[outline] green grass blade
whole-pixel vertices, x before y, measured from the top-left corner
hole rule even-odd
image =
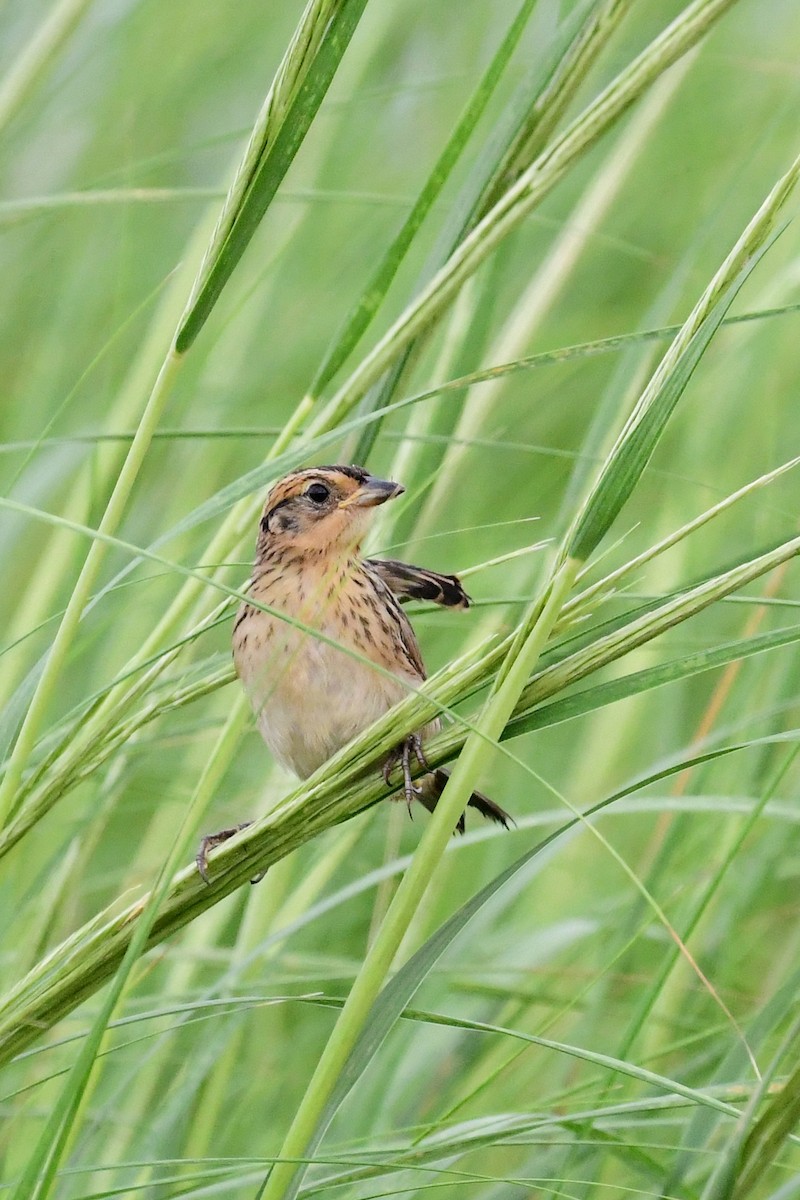
[[[773,188],[711,282],[656,371],[627,423],[574,523],[566,552],[584,562],[590,556],[626,502],[647,464],[664,429],[697,365],[739,291],[774,240],[773,230],[777,215],[797,182],[800,166],[799,158]]]
[[[730,1196],[737,1200],[742,1200],[751,1194],[790,1138],[795,1137],[800,1117],[800,1067],[797,1062],[800,1045],[800,1018],[796,1018],[786,1035],[764,1077],[762,1095],[766,1095],[768,1084],[774,1080],[785,1059],[791,1055],[791,1071],[768,1101],[749,1132],[740,1152],[737,1144],[733,1145],[727,1181],[723,1178],[718,1194],[720,1198]],[[713,1193],[713,1200],[717,1200],[717,1194]]]
[[[48,14],[23,50],[17,52],[16,60],[11,68],[6,70],[0,88],[0,129],[4,128],[13,118],[41,77],[58,53],[90,5],[91,0],[56,0]]]
[[[457,198],[453,214],[447,222],[422,273],[422,284],[447,261],[503,192],[531,162],[564,111],[579,80],[583,78],[629,7],[632,0],[601,0],[584,8],[574,10],[563,24],[558,45],[544,71],[536,69],[519,90],[515,103],[515,120],[510,124],[504,117],[501,128],[487,139],[486,147]],[[413,339],[362,399],[360,412],[385,411],[409,374],[438,323],[438,317]],[[343,457],[362,463],[368,461],[383,424],[381,419],[365,427],[357,441],[346,444]],[[322,385],[318,380],[297,410],[298,417],[313,406]],[[475,338],[470,338],[470,350],[475,352]],[[370,305],[369,290],[365,302]]]
[[[532,706],[552,687],[557,692],[577,681],[584,670],[593,671],[618,659],[620,651],[625,654],[694,615],[755,579],[797,556],[800,552],[800,538],[792,538],[775,548],[667,600],[664,604],[655,607],[602,637],[596,639],[559,662],[544,668],[530,683],[523,694],[521,704]]]
[[[456,911],[392,977],[373,1004],[370,1014],[340,1073],[335,1087],[321,1115],[313,1137],[306,1151],[310,1156],[316,1149],[339,1108],[372,1061],[396,1022],[403,1017],[418,989],[456,938],[462,933],[469,923],[501,889],[570,829],[613,802],[609,797],[582,815],[566,823],[516,860]],[[573,1046],[567,1053],[587,1054],[595,1064],[633,1074],[639,1079],[690,1098],[695,1102],[735,1116],[739,1111],[693,1089],[686,1089],[634,1066],[584,1051],[576,1051]],[[563,1045],[530,1035],[519,1035],[534,1044],[565,1050]],[[448,1023],[459,1024],[458,1018],[444,1018]],[[497,1027],[481,1025],[483,1029],[499,1031]],[[298,1194],[290,1188],[285,1195],[290,1196]],[[478,1028],[474,1022],[468,1022],[467,1027]]]
[[[12,1194],[13,1200],[45,1200],[52,1188],[59,1165],[73,1128],[109,1023],[135,966],[145,949],[160,908],[170,888],[170,881],[184,851],[185,837],[193,810],[201,805],[204,797],[213,793],[227,765],[229,744],[238,741],[245,705],[240,699],[210,754],[206,770],[201,777],[176,839],[164,861],[154,886],[140,912],[123,957],[90,1031],[84,1040],[59,1097],[47,1119],[39,1139]]]
[[[799,627],[795,454],[799,225],[791,221],[730,306],[621,514],[581,569],[534,666],[520,657],[551,562],[652,373],[730,248],[797,152],[798,83],[786,63],[800,32],[800,8],[784,4],[759,23],[748,3],[648,5],[628,0],[540,0],[434,204],[425,181],[467,128],[487,70],[524,6],[369,5],[270,208],[172,382],[117,528],[97,532],[158,372],[288,120],[342,0],[282,6],[93,5],[37,66],[27,54],[55,14],[79,11],[84,0],[41,0],[4,9],[0,55],[7,79],[24,78],[10,122],[0,81],[0,260],[10,302],[0,333],[0,539],[6,571],[0,602],[0,773],[7,760],[92,543],[106,548],[28,748],[0,842],[4,930],[0,969],[0,1172],[10,1195],[253,1197],[278,1152],[347,995],[432,819],[389,802],[378,764],[403,733],[441,715],[443,732],[425,743],[432,764],[448,764],[471,743],[458,787],[471,775],[518,823],[506,834],[468,812],[466,836],[446,839],[387,979],[536,842],[577,818],[490,897],[427,972],[409,1004],[368,1025],[341,1077],[349,1088],[317,1148],[294,1163],[303,1195],[571,1196],[728,1194],[789,1200],[800,1162],[800,1139],[788,1130],[798,1057],[791,1031],[800,939],[794,912],[800,832]],[[279,770],[245,710],[229,656],[232,610],[250,567],[263,489],[292,466],[354,455],[407,487],[403,502],[378,511],[367,551],[465,575],[472,610],[409,609],[431,675],[423,688],[302,785]],[[221,784],[202,796],[151,930],[143,908],[233,706],[244,723],[217,760]],[[337,373],[307,392],[376,269],[395,252],[397,270]],[[404,345],[405,325],[433,277],[472,245],[476,264]],[[190,861],[199,834],[253,818],[256,824],[211,854],[211,888],[202,886]],[[485,705],[516,662],[511,719]],[[146,932],[147,951],[124,982],[118,968]],[[483,218],[497,252],[474,238]],[[451,786],[444,821],[464,799]],[[663,72],[679,42],[691,51]]]
[[[497,87],[519,42],[537,0],[524,0],[473,94],[404,223],[394,238],[356,305],[346,318],[343,329],[321,362],[310,388],[312,396],[318,395],[344,363],[381,305],[410,245],[461,156]],[[363,462],[363,455],[357,457],[357,461]]]
[[[515,106],[521,110],[512,134],[500,159],[492,167],[485,184],[472,205],[471,214],[465,226],[467,230],[485,215],[545,147],[572,101],[614,32],[633,7],[632,0],[602,0],[587,7],[573,34],[568,28],[569,39],[549,65],[543,84],[538,90],[532,105],[525,93]]]
[[[246,155],[246,182],[229,216],[176,338],[176,348],[181,354],[190,347],[208,318],[224,287],[245,251],[301,145],[324,98],[364,11],[368,0],[312,0],[306,19],[309,29],[301,46],[293,45],[290,49],[291,58],[301,58],[302,71],[275,122],[277,131],[268,122],[263,125],[260,144],[251,144]]]
[[[793,645],[800,640],[800,626],[792,626],[718,646],[660,664],[578,692],[537,708],[529,714],[515,717],[509,726],[508,736],[517,736],[577,718],[622,700],[759,654]]]
[[[576,163],[671,64],[690,50],[734,0],[696,0],[603,91],[533,163],[475,227],[421,293],[367,355],[311,426],[311,433],[336,425],[373,385],[407,344],[447,307],[463,284]]]

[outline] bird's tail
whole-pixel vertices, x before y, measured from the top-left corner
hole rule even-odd
[[[450,772],[443,768],[437,768],[416,781],[420,790],[416,797],[429,812],[433,812],[450,776]],[[493,821],[508,829],[513,822],[513,818],[491,799],[479,791],[474,791],[468,801],[468,806],[474,808],[485,818]],[[465,814],[462,812],[455,830],[463,835],[465,829]]]

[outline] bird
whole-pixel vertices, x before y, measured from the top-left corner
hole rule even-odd
[[[259,731],[277,761],[303,780],[427,678],[416,635],[401,604],[409,600],[426,600],[449,608],[466,609],[471,602],[458,578],[390,559],[362,558],[361,547],[375,509],[406,491],[402,484],[376,477],[357,465],[333,465],[297,469],[276,482],[267,495],[260,520],[253,573],[234,622],[232,640],[234,666],[252,706]],[[388,785],[393,767],[402,764],[403,788],[393,799],[405,798],[410,813],[415,799],[432,813],[450,774],[443,768],[431,769],[424,755],[424,742],[441,728],[438,717],[402,741],[383,764],[383,776]],[[201,876],[208,882],[208,851],[250,824],[245,822],[203,838],[196,860]],[[486,818],[508,828],[512,818],[492,800],[475,790],[467,802]],[[426,771],[416,783],[413,778],[414,759]],[[463,834],[466,822],[462,813],[456,828]]]

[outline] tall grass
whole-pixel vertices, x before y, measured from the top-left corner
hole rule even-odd
[[[796,410],[798,14],[788,5],[712,0],[670,5],[612,0],[449,6],[312,0],[304,10],[135,4],[114,10],[64,0],[4,15],[0,218],[9,318],[0,334],[5,638],[0,669],[0,865],[6,921],[0,1002],[4,1183],[12,1197],[386,1195],[390,1194],[785,1197],[800,1193],[796,747]],[[406,497],[383,512],[370,547],[464,574],[476,602],[469,614],[413,613],[432,678],[300,787],[277,771],[256,733],[229,663],[230,615],[246,581],[257,513],[268,482],[297,464],[352,456],[408,485]],[[451,717],[428,757],[455,765],[437,813],[408,822],[404,806],[387,806],[378,764],[399,738],[440,711]],[[516,830],[450,833],[472,787],[488,789],[517,817]],[[255,824],[213,854],[208,887],[191,864],[200,833],[247,817]]]

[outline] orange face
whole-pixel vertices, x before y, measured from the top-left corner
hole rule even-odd
[[[291,546],[295,551],[321,553],[327,550],[342,550],[358,545],[365,534],[371,509],[404,492],[403,485],[374,477],[358,466],[325,466],[294,472],[276,483],[268,495],[261,519],[258,546],[259,554]]]

